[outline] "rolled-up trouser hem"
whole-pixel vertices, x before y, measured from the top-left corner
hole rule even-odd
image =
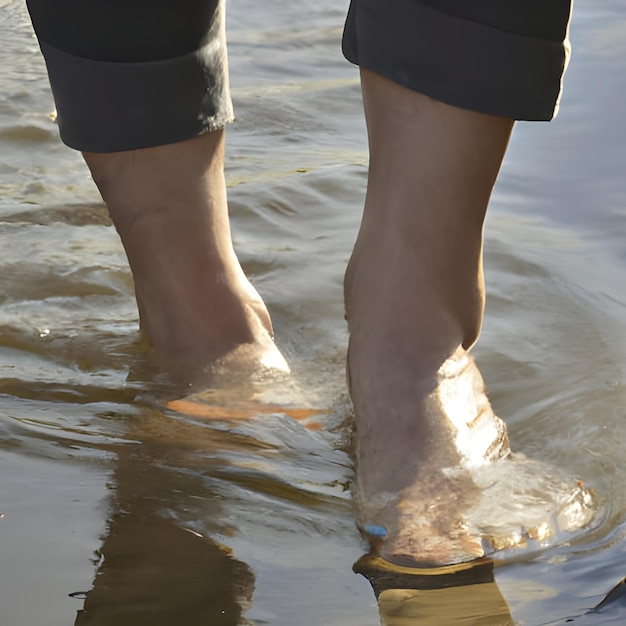
[[[70,147],[89,152],[113,152],[173,143],[221,128],[234,118],[229,90],[225,44],[221,36],[210,41],[198,50],[175,58],[149,62],[125,63],[96,61],[72,55],[39,41],[46,63],[57,110],[61,139]]]
[[[386,77],[408,88],[449,104],[474,111],[520,120],[550,120],[558,110],[563,76],[569,57],[570,48],[567,38],[562,41],[542,39],[511,32],[449,14],[413,0],[352,0],[344,31],[343,52],[349,61]],[[564,27],[569,19],[569,12],[563,13]]]

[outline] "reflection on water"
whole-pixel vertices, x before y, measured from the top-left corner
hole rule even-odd
[[[78,614],[75,624],[118,625],[154,624],[167,625],[179,623],[191,626],[211,624],[222,626],[239,624],[242,612],[250,607],[254,584],[254,574],[245,564],[235,559],[228,549],[182,526],[166,512],[198,497],[202,502],[201,513],[211,523],[222,515],[217,494],[202,485],[202,477],[166,466],[173,448],[144,440],[141,446],[134,444],[119,447],[113,477],[113,492],[105,538],[98,552],[99,564],[93,587],[86,595],[84,607]],[[137,424],[149,416],[141,415]]]
[[[479,626],[485,624],[504,626],[514,626],[507,604],[495,582],[494,575],[494,562],[486,558],[470,563],[426,570],[422,569],[393,566],[376,557],[367,555],[355,563],[354,570],[367,578],[371,584],[377,599],[382,626],[411,626],[424,625],[443,626],[463,620],[464,624]]]
[[[379,598],[379,607],[382,626],[415,626],[420,625],[445,626],[452,623],[458,622],[474,626],[513,626],[514,622],[495,582],[489,582],[425,592],[403,589],[396,589],[383,592]]]
[[[310,5],[230,1],[231,63],[237,121],[229,131],[229,195],[236,245],[246,269],[270,306],[278,338],[305,393],[331,412],[319,416],[323,430],[314,431],[280,413],[233,425],[183,415],[164,408],[168,387],[151,370],[138,342],[131,280],[120,245],[79,156],[59,145],[43,65],[19,0],[0,0],[0,255],[0,557],[0,624],[10,626],[179,623],[366,626],[400,624],[475,623],[620,624],[625,616],[623,585],[602,599],[624,577],[626,438],[624,250],[623,120],[618,106],[626,92],[622,30],[626,17],[621,1],[578,0],[573,27],[574,53],[560,115],[555,124],[518,127],[494,197],[486,240],[488,315],[476,356],[485,376],[494,408],[508,422],[513,446],[530,457],[553,463],[595,487],[604,515],[591,532],[549,550],[517,553],[471,585],[456,579],[445,589],[415,589],[416,575],[381,582],[380,572],[367,572],[375,590],[351,569],[366,549],[354,526],[350,501],[349,413],[343,373],[346,340],[341,289],[343,269],[355,236],[366,179],[366,148],[356,74],[337,52],[344,8],[329,0]]]
[[[92,624],[129,626],[139,624],[169,625],[180,622],[190,626],[212,624],[222,626],[239,624],[242,612],[250,606],[255,576],[246,565],[236,560],[221,546],[157,518],[134,517],[125,513],[111,518],[108,534],[100,551],[103,559],[95,579],[93,589],[87,593],[84,608],[77,616],[75,625]]]
[[[329,552],[327,533],[343,534],[351,513],[345,487],[351,471],[346,455],[329,445],[328,437],[308,430],[285,415],[265,416],[256,420],[229,424],[196,422],[183,416],[147,410],[126,420],[127,442],[117,448],[107,532],[99,552],[101,559],[93,588],[88,594],[77,624],[149,623],[240,624],[242,613],[250,607],[256,575],[229,547],[235,534],[265,559],[273,560],[272,550],[283,549],[279,558],[291,559],[290,570],[295,572],[316,566],[305,557],[312,544],[326,543],[320,552]],[[298,602],[293,602],[290,611],[298,611]],[[311,576],[306,572],[302,577],[302,585]],[[280,577],[273,583],[285,586]]]

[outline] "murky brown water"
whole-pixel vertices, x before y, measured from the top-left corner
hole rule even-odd
[[[346,341],[341,292],[343,270],[356,233],[366,178],[366,146],[356,71],[342,59],[338,48],[345,6],[325,0],[313,4],[230,0],[229,29],[233,92],[238,120],[229,130],[228,177],[235,242],[243,262],[273,313],[279,343],[290,359],[304,393],[329,410],[323,432],[313,432],[281,415],[242,424],[234,430],[167,412],[154,403],[160,388],[146,376],[138,346],[132,287],[123,252],[80,157],[59,143],[42,61],[20,0],[0,0],[0,516],[0,625],[5,626],[64,626],[87,623],[79,614],[85,598],[98,626],[173,624],[372,625],[379,623],[377,603],[368,582],[350,570],[365,548],[354,528],[349,498],[350,460],[343,450],[350,413],[342,380]],[[585,616],[625,574],[626,321],[626,126],[623,115],[626,92],[626,9],[619,0],[578,0],[573,25],[574,57],[568,73],[561,113],[555,123],[518,126],[493,200],[486,236],[488,315],[476,354],[498,413],[507,420],[514,447],[581,476],[598,491],[604,512],[596,527],[569,545],[520,555],[496,568],[495,579],[515,623],[524,624],[621,624],[626,618],[626,602],[619,597],[597,613]],[[491,594],[471,623],[462,593],[439,600],[432,594],[419,603],[422,614],[394,624],[507,624]],[[120,606],[135,607],[132,619],[115,613]]]

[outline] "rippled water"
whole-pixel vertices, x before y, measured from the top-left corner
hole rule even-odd
[[[244,265],[270,306],[280,346],[290,359],[304,394],[322,410],[323,431],[314,431],[279,414],[229,428],[169,412],[154,401],[163,390],[147,374],[137,337],[132,285],[123,252],[80,157],[59,143],[42,61],[20,0],[0,0],[0,286],[0,625],[5,626],[61,626],[86,623],[82,603],[96,616],[89,624],[172,624],[373,625],[380,622],[376,599],[367,581],[350,569],[365,550],[353,523],[348,487],[352,467],[346,451],[351,417],[342,375],[346,341],[341,290],[343,270],[356,233],[366,178],[366,146],[356,71],[340,57],[339,43],[345,7],[326,0],[313,4],[230,0],[229,31],[233,95],[238,119],[229,130],[228,179],[235,243]],[[497,568],[494,579],[518,624],[620,624],[626,618],[626,601],[618,589],[597,612],[584,616],[626,575],[625,564],[626,318],[626,206],[624,97],[626,93],[626,10],[618,0],[578,0],[573,25],[574,57],[567,75],[561,113],[553,124],[518,125],[494,196],[486,233],[488,309],[483,335],[476,352],[498,414],[507,420],[514,448],[580,476],[596,490],[604,511],[596,526],[570,544],[534,553],[521,553]],[[510,623],[486,602],[471,622],[465,604],[454,594],[443,602],[456,613],[439,619],[441,623]],[[408,618],[403,624],[436,624],[433,616]],[[133,618],[116,616],[119,605],[135,607]],[[385,623],[394,624],[389,605],[380,600]],[[433,594],[420,601],[422,609],[437,605]]]

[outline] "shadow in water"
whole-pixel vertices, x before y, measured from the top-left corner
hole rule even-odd
[[[379,613],[382,626],[448,626],[452,624],[462,624],[468,626],[514,626],[508,605],[495,582],[493,561],[485,558],[472,563],[426,570],[391,565],[372,555],[366,555],[353,566],[354,571],[366,577],[372,586],[378,602]]]

